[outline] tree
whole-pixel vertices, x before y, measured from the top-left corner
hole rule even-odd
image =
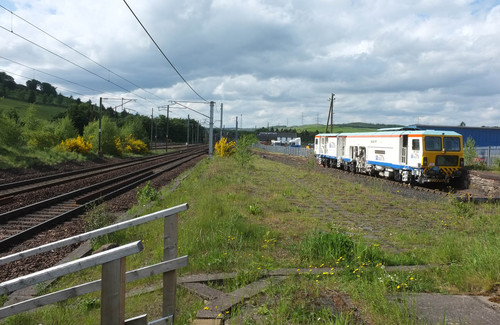
[[[0,72],[0,84],[11,90],[15,89],[16,85],[14,78],[8,75],[4,72]]]
[[[462,121],[459,126],[461,127],[465,127],[466,125],[467,124],[463,121]]]
[[[477,157],[477,153],[475,147],[475,141],[472,137],[468,137],[465,145],[463,149],[464,153],[464,163],[466,166],[470,166],[474,164],[474,159],[478,158]]]
[[[29,90],[34,91],[39,90],[40,87],[41,89],[41,85],[40,81],[39,81],[35,79],[31,79],[31,80],[26,81],[26,86],[28,89]]]
[[[40,85],[40,90],[42,93],[43,94],[49,96],[57,96],[57,92],[55,87],[53,87],[50,83],[42,82]]]

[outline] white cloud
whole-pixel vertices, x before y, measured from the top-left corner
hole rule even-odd
[[[331,92],[337,93],[335,123],[359,121],[365,122],[410,124],[416,122],[458,125],[462,120],[468,125],[500,125],[500,5],[494,0],[477,1],[463,0],[440,2],[428,0],[414,1],[378,0],[340,1],[318,0],[305,1],[293,0],[205,0],[197,1],[127,0],[129,4],[165,53],[193,88],[206,99],[224,103],[228,118],[243,114],[244,125],[291,124],[326,122],[329,104],[327,100]],[[16,32],[100,76],[93,75],[3,30],[0,55],[23,64],[67,79],[99,91],[95,92],[70,84],[0,58],[0,68],[26,77],[39,79],[87,95],[82,97],[96,101],[101,94],[118,97],[142,96],[134,107],[148,115],[152,105],[162,105],[173,99],[200,100],[177,75],[156,48],[122,1],[13,0],[4,4],[8,9],[70,45],[121,76],[165,99],[160,100],[87,60],[0,8],[0,25]],[[108,79],[133,92],[133,95],[106,81]],[[16,77],[17,82],[24,83],[26,79]]]

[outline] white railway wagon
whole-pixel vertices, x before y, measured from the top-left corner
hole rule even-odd
[[[458,179],[462,177],[463,158],[462,139],[461,135],[455,132],[447,131],[421,130],[395,130],[389,131],[351,133],[330,133],[318,134],[315,138],[314,152],[318,162],[324,166],[341,168],[355,172],[381,176],[405,182],[411,182],[415,181],[420,183],[433,182],[449,182],[454,179]]]

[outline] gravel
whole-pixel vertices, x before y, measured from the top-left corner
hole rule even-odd
[[[0,266],[0,282],[11,279],[50,267],[56,264],[69,253],[79,246],[73,245],[42,254]],[[110,164],[125,160],[118,158],[102,159],[96,161],[78,162],[71,162],[49,167],[4,170],[0,171],[0,183],[6,183],[53,174],[98,166],[105,167]],[[76,217],[68,221],[43,232],[7,251],[1,253],[0,256],[5,256],[51,242],[70,237],[81,233],[84,228],[83,217]],[[118,215],[125,212],[137,203],[135,188],[106,202],[107,211],[111,214]],[[199,157],[175,169],[162,174],[150,181],[151,186],[157,189],[163,188],[185,171],[196,165],[204,157]],[[66,192],[76,184],[64,184],[48,191],[37,191],[35,196],[33,193],[23,194],[17,205],[25,205],[29,202],[38,201],[56,192],[61,194]],[[98,178],[77,183],[79,187],[98,181]],[[0,206],[0,211],[6,211],[13,208],[13,204]]]

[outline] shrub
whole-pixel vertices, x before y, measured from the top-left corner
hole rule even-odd
[[[67,139],[74,138],[78,136],[78,132],[76,128],[74,127],[72,122],[70,118],[69,117],[65,117],[55,122],[55,126],[54,133],[57,138],[58,142]]]
[[[75,152],[83,154],[87,154],[91,151],[93,147],[92,146],[91,139],[87,140],[86,142],[82,136],[78,136],[77,138],[73,138],[64,140],[58,145],[58,149],[62,151],[68,151]]]
[[[223,157],[228,157],[234,153],[235,151],[235,142],[233,141],[227,142],[227,138],[222,137],[216,144],[215,147],[215,151],[218,156]]]
[[[151,186],[149,181],[147,181],[145,185],[142,188],[138,187],[137,190],[137,200],[139,205],[144,205],[150,202],[157,200],[159,197],[159,193],[155,188]]]
[[[147,144],[140,140],[135,139],[132,135],[133,134],[129,134],[122,142],[121,136],[115,139],[115,144],[116,148],[119,153],[130,153],[143,154],[149,152]]]
[[[241,138],[236,145],[235,149],[235,153],[234,157],[238,163],[242,166],[249,164],[253,156],[252,152],[251,151],[251,146],[252,144],[257,142],[258,141],[255,135],[251,134],[252,135],[246,135],[242,137]]]
[[[29,129],[25,125],[24,136],[27,140],[27,145],[31,148],[40,149],[44,149],[54,147],[57,143],[58,140],[54,132],[53,126],[47,122],[40,121],[40,125],[34,129]]]
[[[117,148],[115,141],[119,136],[119,130],[115,122],[106,116],[102,117],[101,127],[102,131],[101,138],[101,151],[105,154],[116,155],[120,154]],[[87,125],[84,129],[84,138],[90,139],[92,143],[93,150],[98,150],[99,132],[99,121],[93,121]]]
[[[17,123],[15,119],[9,117],[4,115],[5,114],[0,114],[0,144],[11,146],[16,146],[22,144],[21,130],[21,126]]]
[[[475,149],[475,142],[473,138],[469,137],[468,137],[464,146],[463,150],[464,160],[464,164],[467,166],[472,166],[477,158],[477,153]]]

